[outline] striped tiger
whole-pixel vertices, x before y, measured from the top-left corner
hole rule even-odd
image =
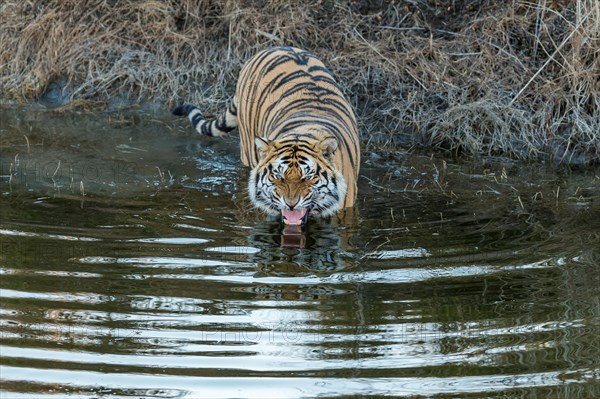
[[[309,217],[325,217],[334,215],[339,209],[353,207],[356,197],[360,158],[359,139],[354,112],[334,79],[322,62],[309,52],[291,47],[278,47],[261,51],[245,64],[240,73],[235,94],[225,111],[215,120],[206,120],[197,107],[187,104],[177,106],[172,114],[187,117],[200,135],[222,136],[237,127],[239,131],[242,164],[251,167],[248,190],[253,205],[268,214],[280,216],[286,225],[303,225]]]

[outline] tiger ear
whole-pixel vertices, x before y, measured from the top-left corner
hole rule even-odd
[[[267,153],[270,145],[270,143],[267,139],[259,137],[255,137],[255,145],[256,147],[259,160],[263,159]]]
[[[338,142],[336,138],[332,137],[329,137],[324,139],[319,143],[321,152],[324,158],[329,159],[333,156],[338,147]]]

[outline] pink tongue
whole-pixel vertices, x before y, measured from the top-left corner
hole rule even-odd
[[[282,210],[282,212],[284,224],[291,225],[298,225],[302,224],[302,220],[305,215],[307,210],[305,209],[300,209],[298,210]]]

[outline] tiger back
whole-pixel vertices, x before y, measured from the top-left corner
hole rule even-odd
[[[280,212],[294,224],[300,224],[297,219],[307,215],[303,213],[294,215],[297,209],[307,209],[313,216],[330,216],[342,208],[353,207],[356,197],[360,158],[359,139],[354,112],[330,73],[321,61],[308,51],[290,47],[278,47],[261,51],[249,60],[241,70],[233,99],[224,113],[214,121],[206,121],[196,107],[190,105],[177,107],[173,112],[188,117],[199,133],[219,137],[237,126],[239,130],[241,159],[243,164],[251,168],[248,191],[253,204],[267,213],[276,214]]]

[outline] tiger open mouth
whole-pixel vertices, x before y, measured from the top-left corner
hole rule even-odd
[[[308,208],[300,208],[302,209],[290,210],[284,210],[286,209],[281,210],[282,218],[283,223],[287,225],[297,226],[305,224],[308,218]]]

